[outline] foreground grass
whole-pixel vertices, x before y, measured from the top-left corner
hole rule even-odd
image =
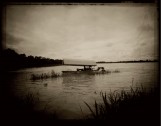
[[[29,126],[34,125],[47,125],[54,122],[57,118],[57,116],[55,112],[51,112],[51,113],[46,112],[46,106],[44,106],[44,109],[40,110],[36,110],[35,108],[36,104],[39,104],[39,98],[38,93],[28,93],[23,97],[19,98],[14,96],[6,96],[4,100],[1,102],[3,102],[1,105],[1,111],[0,115],[2,118],[0,119],[3,119],[3,125],[25,125]],[[9,120],[10,121],[5,121],[5,120]]]
[[[93,107],[89,105],[89,104],[85,102],[91,113],[91,115],[90,119],[97,121],[100,123],[104,122],[108,124],[109,125],[132,125],[136,126],[141,125],[152,126],[159,125],[159,99],[159,88],[154,88],[148,91],[144,88],[142,86],[137,88],[131,87],[128,91],[123,90],[112,92],[108,94],[101,92],[100,94],[102,98],[103,103],[97,103],[97,101],[96,100]]]

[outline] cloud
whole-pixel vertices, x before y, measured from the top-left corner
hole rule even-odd
[[[7,43],[5,44],[10,45],[14,45],[12,46],[19,44],[24,41],[24,39],[19,37],[17,37],[8,33],[7,35],[6,33],[6,39]]]
[[[7,41],[6,43],[8,47],[16,48],[20,53],[26,53],[27,55],[42,56],[52,58],[80,58],[84,59],[107,60],[118,60],[131,59],[131,57],[140,58],[140,54],[134,52],[141,50],[144,57],[147,57],[147,55],[152,54],[150,49],[157,46],[155,39],[154,32],[157,28],[154,24],[156,19],[153,13],[154,13],[155,7],[147,6],[122,6],[116,5],[110,6],[106,5],[102,6],[82,6],[84,5],[74,6],[57,5],[49,6],[45,5],[41,6],[36,5],[26,6],[25,5],[21,6],[12,5],[7,7],[7,19],[6,23]]]
[[[113,43],[108,43],[107,42],[106,47],[110,47],[113,46]]]

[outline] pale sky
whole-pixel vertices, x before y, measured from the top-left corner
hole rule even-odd
[[[20,53],[25,53],[26,55],[41,56],[49,58],[58,59],[68,58],[73,59],[86,59],[98,61],[117,61],[130,60],[151,59],[155,59],[158,57],[157,20],[157,15],[156,6],[152,5],[122,5],[115,4],[113,5],[8,5],[6,9],[6,47],[11,48]]]

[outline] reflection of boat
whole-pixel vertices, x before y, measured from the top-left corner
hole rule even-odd
[[[93,67],[97,65],[96,62],[88,60],[78,60],[64,59],[63,61],[63,65],[76,66],[81,66],[85,67],[81,69],[76,68],[78,69],[75,71],[62,71],[63,74],[101,74],[108,73],[108,71],[105,71],[104,67],[99,67],[95,70],[91,67]]]

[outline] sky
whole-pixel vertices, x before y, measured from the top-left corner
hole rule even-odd
[[[10,48],[21,54],[24,53],[28,56],[30,55],[37,56],[41,56],[54,59],[62,59],[66,58],[73,59],[83,59],[99,61],[117,61],[134,60],[157,59],[158,55],[158,41],[157,36],[158,32],[157,21],[157,11],[155,5],[150,5],[144,4],[140,5],[132,4],[127,5],[121,4],[115,4],[111,5],[107,4],[108,5],[8,5],[6,8],[6,13],[5,30],[6,36],[5,43],[6,48]]]

